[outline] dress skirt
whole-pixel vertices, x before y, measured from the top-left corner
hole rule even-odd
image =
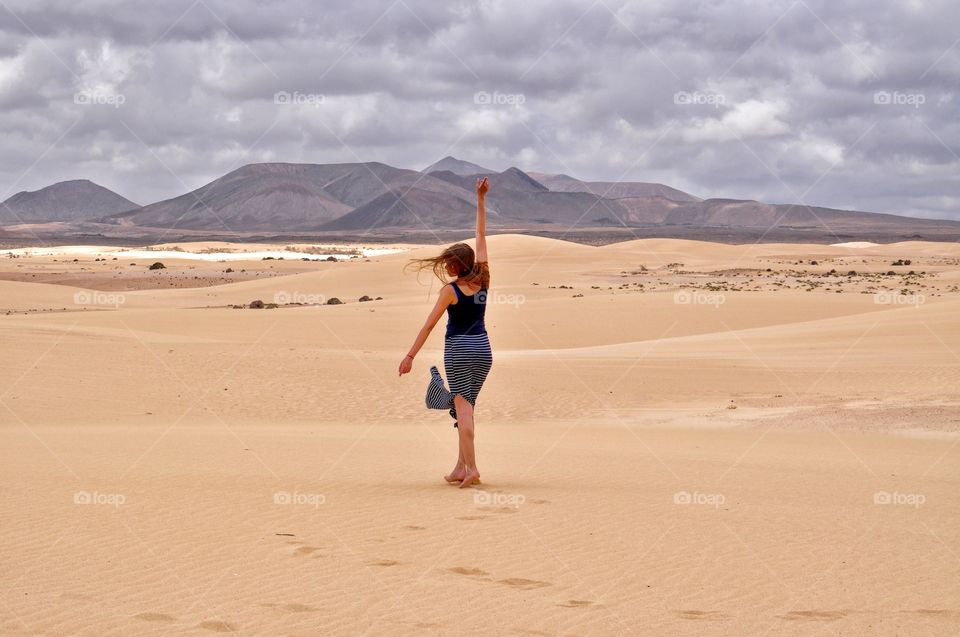
[[[471,335],[466,334],[449,336],[445,338],[444,359],[444,367],[451,396],[460,395],[474,406],[493,363],[492,351],[487,332],[481,334]],[[449,413],[456,421],[457,417],[455,408],[451,402]]]

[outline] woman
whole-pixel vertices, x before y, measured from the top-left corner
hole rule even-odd
[[[489,189],[488,178],[477,179],[476,252],[466,243],[457,243],[447,248],[437,257],[413,260],[412,264],[421,270],[430,269],[444,282],[444,273],[455,279],[441,288],[439,297],[408,353],[399,365],[399,375],[410,372],[414,359],[443,313],[448,315],[444,354],[445,371],[450,387],[448,392],[436,368],[431,369],[432,378],[427,394],[427,405],[433,408],[449,409],[459,436],[459,456],[453,471],[444,478],[449,483],[459,483],[460,489],[480,483],[480,476],[475,457],[474,440],[474,411],[476,400],[492,364],[492,353],[484,322],[487,292],[490,278],[485,233],[485,197]]]

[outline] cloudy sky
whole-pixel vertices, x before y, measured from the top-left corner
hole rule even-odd
[[[179,195],[248,162],[381,162],[418,169],[448,154],[499,170],[515,165],[527,170],[567,173],[583,179],[658,181],[704,197],[733,197],[960,219],[960,8],[954,0],[737,1],[523,0],[299,0],[0,0],[0,199],[64,179],[90,178],[141,204]]]

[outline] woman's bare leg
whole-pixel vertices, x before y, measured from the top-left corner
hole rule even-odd
[[[465,475],[464,465],[462,452],[459,448],[459,441],[458,444],[458,458],[454,469],[447,475],[443,477],[447,482],[452,484],[461,482]]]
[[[458,428],[460,448],[460,456],[463,462],[464,475],[459,486],[465,488],[479,483],[480,475],[476,464],[474,441],[475,436],[474,409],[472,405],[460,395],[455,395],[454,402],[458,418]]]

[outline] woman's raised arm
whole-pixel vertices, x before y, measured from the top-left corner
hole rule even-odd
[[[486,215],[485,204],[485,197],[489,189],[489,182],[487,177],[478,180],[476,184],[477,200],[476,239],[476,259],[478,263],[488,262],[488,257],[485,232],[485,219]]]

